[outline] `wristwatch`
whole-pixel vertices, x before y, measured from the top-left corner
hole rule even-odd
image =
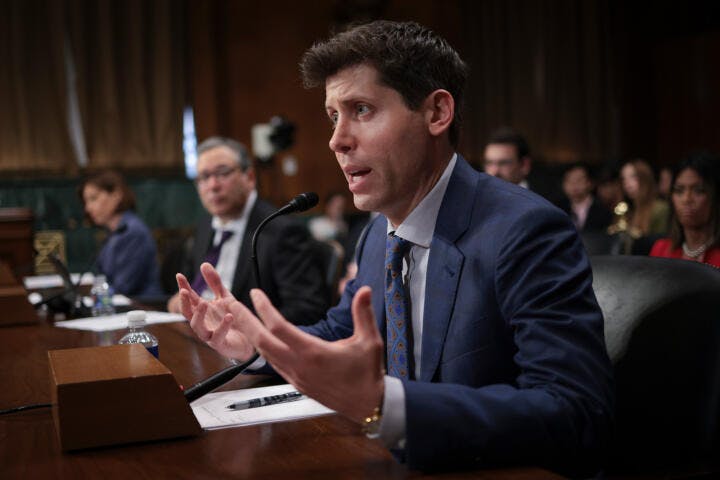
[[[382,416],[381,405],[375,408],[372,414],[364,419],[363,424],[362,430],[368,438],[374,439],[379,438],[380,434],[379,433]]]

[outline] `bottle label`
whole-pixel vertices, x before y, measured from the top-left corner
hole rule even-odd
[[[159,359],[159,345],[154,345],[156,346],[151,346],[147,347],[146,345],[146,349],[154,356]]]

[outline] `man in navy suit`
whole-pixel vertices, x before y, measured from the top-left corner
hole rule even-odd
[[[380,212],[358,245],[358,275],[347,287],[339,304],[314,326],[297,328],[285,320],[260,289],[250,292],[258,318],[228,293],[209,264],[200,268],[219,299],[207,303],[194,293],[184,277],[178,275],[183,311],[198,337],[226,356],[246,360],[256,350],[271,367],[302,392],[360,424],[414,468],[437,469],[515,464],[540,465],[575,473],[595,471],[612,424],[612,377],[603,337],[603,320],[592,290],[590,266],[569,217],[530,191],[473,170],[456,151],[466,66],[446,41],[418,24],[379,21],[351,29],[309,49],[301,64],[306,85],[325,85],[325,109],[334,129],[330,144],[359,209]],[[401,276],[392,261],[400,244],[409,246],[402,259]],[[395,309],[398,298],[408,307]]]

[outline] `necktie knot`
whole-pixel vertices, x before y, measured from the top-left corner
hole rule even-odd
[[[388,235],[386,243],[386,268],[395,271],[402,271],[402,262],[404,257],[412,245],[412,243],[392,233]]]
[[[226,231],[222,231],[221,238],[219,243],[217,247],[219,248],[233,235],[233,231],[229,230],[224,230]]]

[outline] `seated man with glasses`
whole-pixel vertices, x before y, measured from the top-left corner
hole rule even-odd
[[[250,307],[249,290],[257,287],[253,274],[251,243],[253,233],[261,221],[276,210],[273,206],[257,197],[255,171],[246,148],[235,140],[219,137],[212,137],[199,144],[197,151],[198,157],[196,185],[200,199],[208,214],[201,219],[196,231],[192,253],[193,271],[189,274],[196,292],[213,297],[199,271],[201,262],[209,262],[216,266],[223,283],[237,299]],[[257,240],[257,254],[259,265],[261,288],[268,293],[283,314],[295,324],[313,323],[328,307],[328,296],[319,264],[314,261],[310,235],[301,221],[291,217],[280,217],[267,224]],[[167,311],[180,312],[179,295],[175,294],[168,302]]]

